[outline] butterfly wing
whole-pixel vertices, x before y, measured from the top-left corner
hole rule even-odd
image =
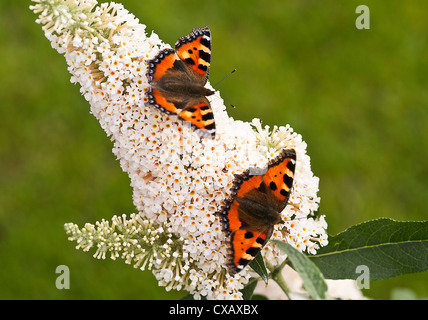
[[[203,28],[193,29],[193,31],[188,35],[177,40],[175,47],[178,57],[192,70],[200,77],[200,82],[204,85],[207,81],[209,74],[211,55],[211,35],[210,30],[207,26]]]
[[[167,114],[177,114],[179,118],[188,123],[202,136],[209,136],[213,137],[215,134],[215,122],[213,113],[209,102],[206,97],[194,98],[190,98],[184,95],[171,94],[171,93],[157,89],[150,88],[147,95],[148,99],[148,104],[153,105]]]
[[[203,136],[209,136],[213,137],[215,134],[215,124],[214,115],[211,108],[210,104],[205,96],[197,99],[190,99],[187,103],[183,110],[179,114],[179,118],[191,124],[192,127],[197,130],[198,133]]]
[[[168,79],[174,79],[174,73],[177,73],[180,67],[184,68],[184,64],[178,57],[173,49],[164,49],[157,54],[156,57],[148,61],[148,67],[147,76],[151,87],[148,88],[146,92],[146,105],[152,105],[166,113],[171,114],[177,114],[184,107],[176,103],[179,99],[170,93],[165,87],[165,81],[168,85]]]
[[[258,219],[248,206],[258,206],[255,202],[256,198],[260,198],[258,202],[263,202],[264,194],[258,189],[263,188],[264,183],[261,175],[249,176],[249,170],[240,175],[235,175],[235,179],[233,185],[231,198],[228,199],[220,212],[219,212],[222,217],[224,231],[230,236],[227,267],[232,274],[240,272],[243,269],[255,258],[270,237],[273,231],[273,225],[266,226],[258,223]]]
[[[240,229],[243,225],[248,225],[249,223],[243,219],[243,211],[240,207],[240,202],[239,204],[238,199],[244,199],[247,193],[257,189],[263,181],[262,180],[262,176],[249,176],[249,170],[240,175],[235,175],[235,179],[233,183],[232,189],[232,193],[229,199],[226,200],[224,205],[221,210],[217,213],[221,218],[223,225],[223,230],[229,235],[234,232]]]
[[[244,269],[257,255],[261,250],[271,236],[273,231],[273,226],[266,228],[266,230],[260,231],[248,229],[240,229],[236,231],[231,234],[229,256],[227,266],[229,270],[232,274],[237,273]]]
[[[208,77],[209,71],[211,52],[211,38],[210,31],[208,27],[203,28],[195,29],[188,35],[179,39],[176,44],[175,49],[164,49],[153,59],[148,61],[148,70],[147,75],[150,86],[146,93],[146,104],[155,106],[162,111],[171,114],[176,114],[179,118],[188,123],[203,137],[215,137],[215,124],[213,112],[206,96],[215,93],[204,87]]]
[[[159,81],[167,72],[167,71],[174,68],[174,64],[178,59],[173,49],[164,49],[158,53],[155,57],[147,62],[148,66],[147,67],[147,71],[146,75],[148,79],[149,84],[154,83],[152,82]]]
[[[267,171],[263,174],[259,175],[250,175],[250,170],[245,171],[242,175],[235,175],[235,179],[233,183],[231,197],[225,201],[225,204],[219,213],[226,235],[230,237],[228,260],[227,266],[232,274],[239,272],[253,260],[270,238],[274,229],[274,225],[280,222],[280,213],[285,207],[288,201],[294,177],[296,154],[293,149],[284,149],[277,158],[269,162]]]
[[[280,212],[285,208],[288,202],[294,180],[294,176],[296,160],[296,153],[294,149],[283,149],[281,153],[276,158],[269,162],[267,171],[263,177],[263,181],[267,187],[271,204]]]

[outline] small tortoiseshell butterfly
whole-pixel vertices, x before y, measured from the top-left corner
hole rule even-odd
[[[193,128],[204,137],[215,137],[215,127],[214,116],[209,102],[206,97],[215,93],[211,90],[205,87],[209,74],[211,54],[211,35],[208,27],[195,29],[188,35],[177,40],[175,45],[175,49],[165,49],[158,53],[154,59],[148,61],[148,68],[147,75],[150,86],[146,94],[147,100],[146,105],[152,105],[169,114],[175,114],[184,121],[190,123]]]
[[[229,238],[229,249],[227,266],[231,274],[239,272],[255,258],[272,235],[275,225],[283,222],[280,214],[287,205],[293,183],[296,163],[296,154],[294,149],[283,149],[279,156],[269,162],[266,173],[259,175],[251,175],[250,169],[240,174],[236,174],[232,189],[232,194],[217,214],[221,217],[224,231]]]

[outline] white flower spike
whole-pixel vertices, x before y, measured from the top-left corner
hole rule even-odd
[[[248,267],[233,276],[226,269],[228,245],[219,217],[215,214],[230,195],[235,173],[239,174],[250,168],[263,168],[284,149],[294,148],[297,155],[296,169],[293,186],[288,204],[280,214],[284,224],[276,224],[271,238],[285,241],[302,251],[313,253],[327,242],[325,217],[313,217],[321,198],[317,196],[319,180],[311,171],[310,158],[306,153],[306,143],[290,126],[269,128],[263,127],[257,118],[250,123],[235,120],[228,116],[218,90],[208,97],[215,119],[216,130],[214,139],[203,138],[173,114],[169,115],[145,103],[145,93],[149,88],[147,73],[147,61],[170,46],[162,42],[155,33],[145,34],[146,26],[142,24],[120,4],[114,3],[97,5],[96,0],[33,0],[32,10],[39,15],[37,22],[41,24],[46,36],[57,51],[65,56],[72,82],[80,84],[80,90],[90,105],[90,109],[114,144],[113,152],[117,157],[123,170],[128,173],[133,189],[133,201],[138,213],[120,217],[114,216],[111,223],[104,220],[94,225],[88,223],[81,230],[75,224],[66,224],[65,229],[71,240],[77,241],[77,247],[86,251],[96,247],[95,258],[121,258],[139,268],[152,270],[160,285],[170,289],[186,290],[196,298],[219,299],[242,299],[241,290],[251,275]],[[261,250],[265,259],[272,265],[278,265],[285,257],[271,242]],[[213,91],[208,80],[206,87]]]

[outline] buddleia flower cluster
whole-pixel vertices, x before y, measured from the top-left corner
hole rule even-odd
[[[153,107],[145,105],[145,93],[148,89],[147,60],[153,58],[161,50],[171,46],[162,42],[154,32],[146,33],[146,26],[120,4],[114,3],[97,4],[95,0],[34,0],[31,8],[38,16],[37,20],[54,48],[65,57],[72,83],[79,84],[81,92],[89,103],[91,112],[114,143],[113,151],[120,163],[121,168],[129,175],[136,213],[118,216],[79,228],[76,224],[66,223],[65,228],[70,240],[76,241],[78,249],[95,251],[94,258],[121,259],[143,270],[151,270],[161,285],[169,289],[186,290],[196,298],[219,299],[242,299],[241,290],[252,274],[250,268],[231,276],[225,267],[228,248],[227,240],[216,212],[230,195],[234,176],[250,168],[262,168],[284,148],[295,148],[297,160],[294,184],[288,205],[282,213],[283,224],[276,226],[272,238],[287,242],[302,251],[314,254],[319,247],[327,244],[326,223],[324,217],[314,217],[321,199],[317,196],[319,180],[311,171],[310,158],[306,153],[306,143],[289,125],[269,128],[256,119],[251,122],[243,122],[229,117],[219,91],[208,97],[215,117],[216,134],[214,139],[202,138],[174,115],[168,115]],[[261,252],[271,265],[279,265],[286,257],[271,242]],[[208,82],[207,87],[214,90]]]

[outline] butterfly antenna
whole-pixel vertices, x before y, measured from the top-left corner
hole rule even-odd
[[[309,217],[302,217],[300,218],[296,218],[289,220],[284,221],[284,220],[281,219],[280,223],[282,224],[286,222],[299,221],[302,219],[306,219]]]
[[[213,88],[220,84],[220,83],[228,77],[235,72],[236,72],[236,69],[233,69],[233,70],[219,81],[213,86]],[[228,104],[233,108],[237,107],[236,106],[232,104],[227,102],[227,104]]]
[[[219,81],[214,85],[213,86],[214,88],[224,80],[236,71],[236,69],[233,69],[233,70]]]

